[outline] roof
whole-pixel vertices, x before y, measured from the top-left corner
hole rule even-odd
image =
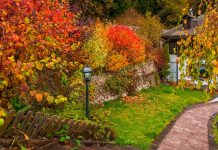
[[[189,29],[184,30],[184,24],[182,24],[178,26],[168,30],[166,30],[161,34],[161,38],[166,40],[175,39],[175,40],[177,39],[181,39],[186,38],[187,33],[189,35],[194,35],[192,36],[196,35],[196,27],[200,26],[201,24],[202,26],[204,15],[201,15],[197,17],[193,17],[193,18],[189,20],[191,25]]]
[[[193,20],[192,18],[193,21],[198,21],[199,22],[203,21],[203,19],[205,15],[203,15],[205,14],[201,15],[197,17],[196,16]]]

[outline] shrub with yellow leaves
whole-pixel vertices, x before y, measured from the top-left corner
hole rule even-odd
[[[99,21],[97,21],[95,25],[95,29],[92,36],[85,44],[83,48],[84,48],[85,53],[86,57],[85,62],[86,64],[91,66],[93,69],[102,68],[105,66],[106,60],[108,53],[112,47],[112,45],[108,39],[107,36],[107,25],[105,25]]]

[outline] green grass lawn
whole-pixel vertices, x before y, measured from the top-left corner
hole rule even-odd
[[[213,123],[213,127],[214,139],[217,145],[218,145],[218,129],[216,124],[218,121],[218,115],[217,115],[214,120]]]
[[[142,96],[144,98],[144,102],[140,104],[132,103],[127,104],[118,99],[110,102],[105,102],[103,107],[96,108],[95,111],[101,112],[106,111],[111,111],[110,118],[111,122],[113,123],[113,127],[117,134],[116,143],[122,145],[132,145],[139,148],[146,149],[150,146],[152,142],[170,122],[170,121],[174,119],[177,114],[183,110],[187,106],[201,102],[206,101],[207,97],[205,93],[201,91],[195,91],[178,89],[174,87],[162,85],[158,88],[151,88],[147,90],[143,90],[137,94]]]

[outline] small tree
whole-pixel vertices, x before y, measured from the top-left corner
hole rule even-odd
[[[137,28],[137,32],[139,36],[140,35],[145,41],[148,40],[152,43],[154,47],[159,47],[161,38],[161,34],[163,30],[164,27],[160,21],[160,19],[156,16],[152,16],[151,13],[147,13],[146,16],[146,18],[139,24],[139,28]]]
[[[112,44],[109,41],[107,37],[107,26],[106,26],[102,23],[99,21],[97,21],[95,25],[95,29],[92,36],[90,38],[84,45],[83,49],[84,49],[86,57],[85,61],[85,65],[86,64],[90,65],[93,69],[96,69],[105,67],[106,60],[108,53],[111,49],[112,48]]]
[[[180,15],[181,15],[183,8],[186,8],[189,4],[189,0],[158,0],[158,9],[161,11],[158,11],[158,15],[165,24],[169,26],[176,25],[178,23]]]

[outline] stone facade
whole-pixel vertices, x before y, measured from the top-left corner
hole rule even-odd
[[[158,84],[159,84],[159,79],[156,67],[155,66],[154,62],[151,61],[141,64],[135,66],[130,69],[133,73],[133,78],[135,91],[139,91],[143,89],[147,89],[147,88],[155,86]],[[102,74],[104,75],[94,76],[92,80],[92,81],[95,86],[94,104],[95,103],[100,103],[118,98],[120,95],[114,94],[113,92],[109,91],[105,88],[105,84],[107,79],[113,75],[111,74]],[[124,93],[122,95],[123,96],[127,95],[127,92],[125,90]]]

